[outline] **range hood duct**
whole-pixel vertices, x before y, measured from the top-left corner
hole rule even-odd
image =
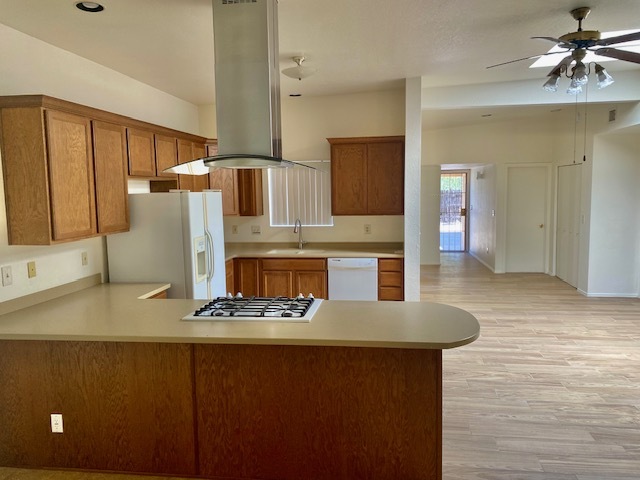
[[[218,154],[178,165],[164,171],[183,174],[207,174],[212,168],[260,168],[289,167],[296,164],[282,159],[279,71],[278,55],[277,0],[213,0],[213,23],[215,55],[216,110],[218,141]]]

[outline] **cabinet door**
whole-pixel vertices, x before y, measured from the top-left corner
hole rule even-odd
[[[295,285],[293,294],[294,296],[301,292],[304,296],[308,296],[311,292],[315,298],[327,299],[327,271],[296,271],[295,274],[294,285]]]
[[[280,296],[289,297],[293,297],[293,271],[262,271],[262,282],[260,294],[261,296],[270,297],[275,297]]]
[[[162,172],[165,169],[176,165],[178,161],[176,138],[157,134],[154,136],[155,140],[156,172],[156,175],[160,177],[177,178],[175,174]]]
[[[228,260],[225,262],[226,284],[226,291],[233,294],[235,289],[234,272],[234,260]]]
[[[54,241],[60,241],[87,237],[97,234],[91,131],[90,119],[81,116],[50,110],[46,110],[45,115],[47,128],[46,132],[48,155],[49,181],[52,223],[52,236]]]
[[[194,159],[204,157],[204,145],[195,145],[190,141],[182,139],[177,139],[178,163],[183,163],[188,162]],[[208,175],[179,175],[179,188],[192,191],[193,192],[200,192],[205,189],[209,189]]]
[[[150,131],[127,128],[128,157],[129,175],[134,176],[139,176],[152,177],[156,175],[155,144],[154,134]]]
[[[239,199],[239,207],[240,215],[245,216],[258,216],[263,215],[263,200],[262,177],[262,170],[258,169],[243,169],[238,171]]]
[[[331,171],[332,215],[362,215],[367,214],[367,144],[360,143],[358,144],[343,144],[331,146]]]
[[[404,197],[404,146],[402,142],[391,142],[389,143],[372,143],[367,145],[367,213],[371,215],[403,215]]]
[[[93,137],[95,180],[97,217],[98,232],[103,234],[126,231],[129,229],[129,217],[127,187],[127,154],[125,128],[121,126],[104,122],[93,121]]]
[[[246,297],[255,296],[259,296],[259,272],[258,259],[244,258],[234,259],[234,267],[235,293],[240,292]]]
[[[238,171],[234,169],[221,168],[213,171],[209,174],[209,184],[211,189],[221,190],[222,196],[223,214],[226,216],[239,216],[238,178]]]

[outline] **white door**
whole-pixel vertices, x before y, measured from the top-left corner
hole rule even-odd
[[[511,166],[507,169],[506,262],[506,272],[546,272],[546,230],[549,166]]]
[[[578,269],[580,234],[580,207],[581,185],[581,164],[562,166],[558,168],[557,207],[556,269],[556,274],[560,279],[577,288],[578,278]]]

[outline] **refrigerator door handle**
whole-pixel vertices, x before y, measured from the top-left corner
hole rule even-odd
[[[214,250],[213,240],[211,235],[209,231],[205,230],[206,241],[207,245],[207,253],[208,265],[207,280],[209,283],[212,279],[214,274],[215,265]]]

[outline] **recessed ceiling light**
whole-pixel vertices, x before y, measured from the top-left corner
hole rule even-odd
[[[75,4],[76,7],[81,10],[87,12],[95,13],[100,12],[104,10],[104,8],[101,4],[93,2],[79,2]]]

